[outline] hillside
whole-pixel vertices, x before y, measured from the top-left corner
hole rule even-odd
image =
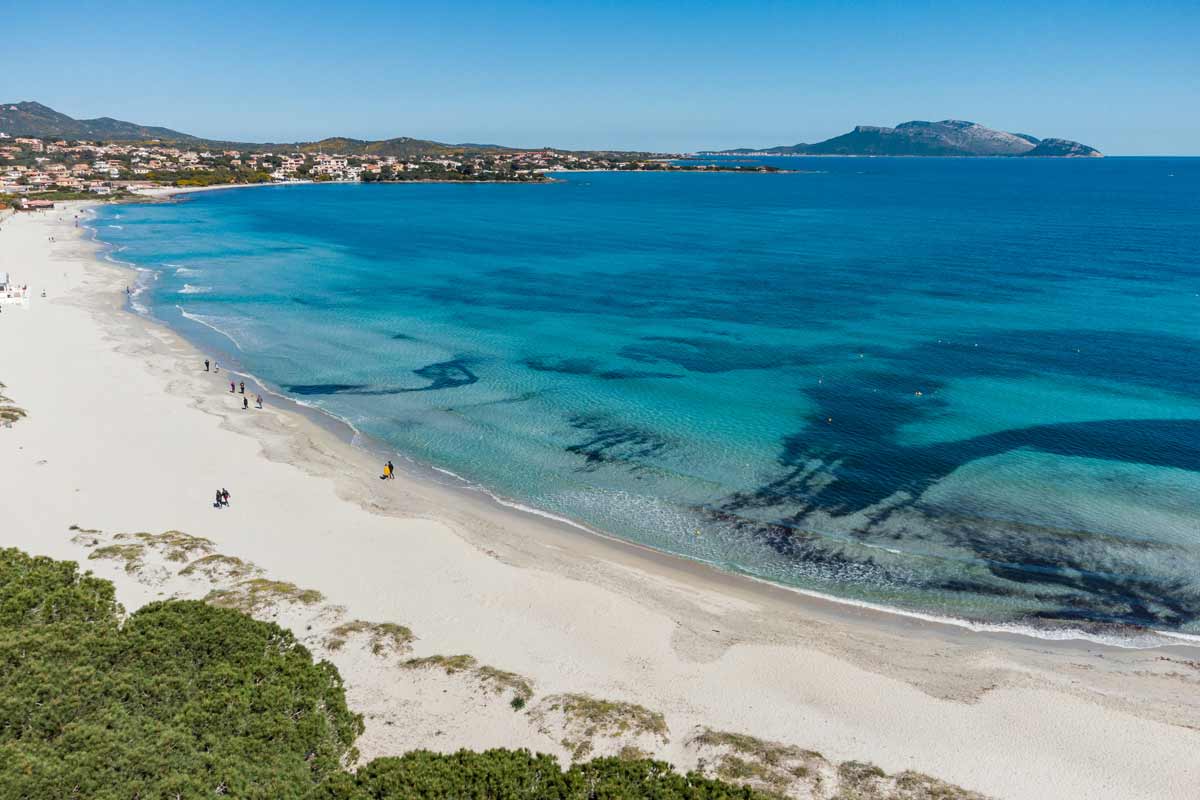
[[[25,101],[0,105],[0,132],[13,137],[57,137],[105,142],[136,142],[156,140],[194,148],[235,149],[254,152],[279,151],[319,152],[404,158],[443,156],[467,153],[492,153],[515,152],[522,149],[492,144],[461,143],[452,144],[400,136],[383,140],[364,140],[345,137],[330,137],[318,141],[257,143],[207,139],[162,127],[146,126],[105,117],[81,121],[36,102]],[[634,158],[648,158],[662,154],[595,151],[595,155]],[[554,148],[534,148],[568,152]]]
[[[400,158],[407,158],[442,153],[447,155],[464,152],[505,152],[513,149],[494,145],[466,144],[446,144],[433,141],[403,137],[374,141],[353,139],[341,137],[332,137],[315,142],[297,143],[278,147],[293,147],[301,152],[333,152],[358,155],[393,156]]]
[[[760,149],[742,148],[718,152],[722,154],[762,153],[780,155],[933,156],[1044,156],[1061,157],[1100,156],[1099,151],[1077,142],[1063,139],[1039,139],[1028,134],[1017,134],[991,129],[977,123],[960,120],[945,120],[937,122],[917,121],[904,122],[893,128],[862,125],[855,127],[851,132],[814,144],[801,144]]]
[[[76,139],[92,139],[108,141],[138,141],[152,139],[183,140],[195,140],[192,136],[162,127],[146,126],[106,117],[78,120],[36,102],[27,101],[16,103],[8,103],[0,106],[0,131],[14,137],[19,136],[60,137]]]
[[[109,118],[78,120],[39,103],[27,101],[0,105],[0,131],[10,136],[57,137],[103,141],[137,141],[158,140],[198,147],[231,148],[246,150],[292,150],[304,152],[334,152],[346,154],[409,157],[508,149],[492,145],[455,145],[405,137],[376,141],[370,141],[339,137],[332,137],[313,142],[277,143],[253,143],[206,139],[163,127],[147,126]]]

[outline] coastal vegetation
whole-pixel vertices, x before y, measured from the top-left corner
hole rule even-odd
[[[288,630],[232,610],[194,601],[153,602],[124,619],[112,583],[78,571],[77,565],[8,549],[0,550],[0,762],[6,765],[0,784],[0,798],[79,797],[107,799],[142,797],[326,798],[333,800],[427,797],[551,798],[753,798],[754,791],[695,775],[680,775],[661,761],[602,759],[562,771],[552,756],[504,750],[446,755],[417,751],[398,758],[379,758],[351,773],[347,768],[357,759],[353,741],[363,730],[362,718],[347,709],[341,677],[329,662],[316,663]]]
[[[88,556],[89,560],[107,559],[121,562],[127,573],[136,573],[143,567],[144,547],[139,544],[112,544],[96,548]]]
[[[344,646],[347,640],[355,636],[367,635],[371,652],[376,655],[383,655],[393,652],[402,652],[407,651],[415,637],[411,630],[404,626],[389,622],[375,623],[362,620],[353,620],[334,627],[323,643],[328,650],[336,650]]]
[[[531,680],[516,673],[499,669],[484,664],[476,669],[475,674],[485,686],[489,687],[495,694],[512,693],[512,704],[515,710],[520,710],[533,695],[533,685]]]
[[[160,534],[142,533],[133,534],[132,538],[137,539],[145,545],[159,549],[168,561],[187,562],[197,553],[207,555],[213,553],[214,543],[207,538],[195,536],[176,530],[171,530]],[[129,538],[129,534],[117,534],[116,539]]]
[[[700,728],[688,739],[687,746],[701,756],[696,771],[721,780],[751,787],[768,796],[827,798],[831,800],[985,800],[984,796],[914,771],[905,771],[891,776],[875,765],[857,761],[833,762],[816,752],[739,733]]]
[[[205,602],[217,607],[237,610],[249,615],[257,614],[278,603],[296,603],[307,605],[319,603],[324,599],[320,592],[310,589],[303,589],[289,582],[270,580],[259,576],[242,581],[231,588],[214,590],[205,598]]]
[[[119,533],[113,536],[114,543],[93,550],[87,557],[92,560],[108,559],[122,562],[127,573],[136,573],[143,568],[147,547],[160,551],[167,561],[188,562],[196,552],[206,556],[212,553],[213,547],[211,540],[190,535],[179,531],[172,530],[160,534],[142,533],[131,534]],[[83,533],[99,533],[99,531],[84,531],[76,526],[72,528]]]
[[[671,800],[768,800],[768,796],[751,789],[704,777],[697,773],[680,774],[665,762],[646,759],[601,758],[575,765],[563,772],[554,756],[521,750],[494,750],[482,752],[462,751],[446,755],[417,750],[400,757],[377,758],[353,775],[343,774],[327,782],[314,796],[323,800],[373,800],[377,798],[487,798],[491,800],[613,800],[641,798]]]
[[[252,798],[301,798],[320,785],[354,759],[353,741],[362,730],[362,720],[346,707],[341,678],[329,663],[316,664],[286,629],[193,600],[151,603],[123,620],[112,583],[79,573],[76,565],[7,549],[0,551],[0,763],[5,764],[0,784],[2,798],[77,797],[97,798],[226,796]]]
[[[26,416],[26,412],[22,409],[12,404],[12,400],[3,394],[4,384],[0,382],[0,423],[6,423],[10,424],[19,420]]]
[[[280,603],[320,604],[320,593],[260,577],[257,566],[213,551],[212,541],[178,531],[114,534],[72,525],[73,541],[123,565],[144,581],[169,563],[185,563],[179,575],[216,576],[226,588],[210,593],[208,603],[184,599],[149,604],[126,617],[110,582],[79,571],[75,563],[32,557],[14,549],[0,550],[0,762],[17,769],[0,775],[0,799],[69,796],[118,800],[131,797],[325,798],[329,800],[400,800],[410,798],[472,797],[580,800],[630,798],[697,800],[807,798],[814,800],[980,800],[980,796],[912,771],[890,776],[870,763],[829,761],[815,752],[738,733],[699,728],[683,741],[683,750],[696,758],[694,770],[683,775],[651,755],[670,740],[665,715],[636,704],[575,693],[549,695],[521,717],[561,741],[573,763],[564,767],[554,756],[507,749],[446,754],[418,751],[359,764],[355,743],[365,724],[346,704],[343,680],[333,664],[317,662],[290,631],[242,612],[271,613]],[[407,670],[436,670],[478,682],[486,693],[507,696],[514,711],[522,712],[535,695],[532,680],[461,654],[414,657],[399,664]],[[380,657],[406,651],[416,636],[404,625],[350,619],[311,636],[332,653],[353,645]],[[596,752],[615,754],[585,761]]]
[[[407,669],[440,669],[449,675],[467,672],[496,694],[510,693],[513,710],[521,710],[533,695],[533,685],[531,680],[516,673],[499,669],[488,665],[480,665],[474,657],[466,654],[450,655],[438,655],[409,659],[402,665]]]
[[[552,717],[561,717],[562,725],[566,732],[561,744],[578,760],[592,753],[596,739],[600,737],[611,738],[644,737],[664,743],[669,742],[669,729],[663,714],[633,703],[608,700],[581,693],[567,693],[545,697],[532,713],[545,727]]]
[[[797,781],[814,784],[813,789],[819,787],[823,780],[822,772],[833,768],[819,753],[738,733],[711,730],[706,728],[695,733],[689,740],[689,746],[705,754],[704,763],[710,765],[716,776],[726,780],[751,783],[761,788],[777,793],[784,793]]]
[[[384,166],[377,172],[368,170],[361,173],[359,178],[362,183],[412,182],[544,182],[550,180],[543,172],[515,169],[511,162],[498,163],[493,159],[483,158],[478,164],[466,163],[417,162],[398,169],[393,166]]]
[[[177,172],[158,171],[147,173],[144,179],[159,182],[168,183],[181,187],[200,187],[240,183],[247,184],[272,182],[271,174],[260,170],[246,169],[217,168],[210,171],[185,170]]]
[[[472,656],[463,654],[449,656],[437,655],[410,659],[404,663],[404,667],[410,669],[419,669],[436,668],[441,669],[449,675],[474,669],[477,663],[476,659]]]
[[[211,582],[230,580],[239,580],[260,573],[261,569],[255,565],[236,557],[217,553],[213,553],[196,559],[180,570],[179,574],[183,576],[195,576],[205,578]]]

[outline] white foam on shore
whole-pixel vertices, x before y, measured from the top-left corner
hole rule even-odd
[[[132,266],[137,272],[138,276],[129,293],[130,306],[140,315],[149,316],[149,308],[138,299],[149,287],[150,283],[159,279],[160,275],[158,271],[140,267]]]
[[[175,305],[181,316],[191,321],[204,326],[226,338],[240,351],[243,351],[241,344],[230,334],[213,323],[203,316],[185,311],[182,307]]]
[[[1189,645],[1200,647],[1200,634],[1191,634],[1179,632],[1167,631],[1162,631],[1156,630],[1155,633],[1168,638],[1179,640]]]
[[[138,269],[138,267],[132,262],[125,261],[114,256],[113,253],[119,252],[125,248],[115,247],[109,252],[104,254],[104,259],[110,262],[129,269]]]
[[[313,411],[344,425],[351,431],[350,444],[361,449],[366,449],[367,438],[351,420],[316,404],[292,397],[284,393],[267,388],[263,390],[285,401]],[[261,386],[265,386],[263,381],[249,373],[245,373]]]
[[[210,292],[213,288],[210,286],[202,286],[185,283],[183,287],[176,292],[179,294],[201,294]]]
[[[603,532],[565,516],[524,504],[495,493],[488,488],[450,470],[431,464],[423,465],[436,472],[449,476],[461,484],[460,488],[464,488],[484,494],[501,506],[568,525],[591,534],[601,536],[630,544],[637,544]],[[398,455],[413,464],[420,463],[405,454]]]
[[[737,569],[733,574],[767,585],[823,601],[931,623],[965,629],[978,633],[999,633],[1050,641],[1082,641],[1128,649],[1148,649],[1178,643],[1200,647],[1200,635],[1148,629],[1143,634],[1131,635],[1097,633],[1069,627],[1042,627],[1021,623],[990,623],[952,616],[913,611],[883,604],[843,597],[784,584]],[[506,498],[447,469],[431,465],[431,469],[462,482],[464,488],[483,493],[501,506],[568,525],[579,530],[627,545],[632,545],[711,566],[723,572],[721,563],[688,555],[666,552],[597,529],[567,517]]]
[[[1041,627],[1023,623],[994,623],[978,621],[952,616],[913,611],[866,601],[841,597],[779,583],[745,573],[739,573],[752,580],[796,593],[826,601],[936,624],[962,628],[978,633],[1006,634],[1051,641],[1082,641],[1127,649],[1150,649],[1176,643],[1166,640],[1171,638],[1190,645],[1200,646],[1200,635],[1147,629],[1142,634],[1130,635],[1098,633],[1065,626],[1060,628]]]

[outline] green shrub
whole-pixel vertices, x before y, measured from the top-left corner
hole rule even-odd
[[[98,798],[229,796],[243,798],[302,798],[353,757],[352,743],[362,729],[361,719],[346,708],[341,678],[329,663],[313,664],[309,653],[283,628],[196,601],[168,601],[146,605],[122,624],[111,583],[78,573],[76,564],[31,557],[11,548],[0,552],[0,764],[4,764],[0,793],[3,798],[77,797]]]
[[[704,778],[696,774],[680,775],[666,763],[644,759],[601,758],[562,771],[555,757],[522,750],[492,750],[481,752],[462,751],[448,755],[416,750],[398,758],[378,758],[352,775],[339,776],[318,789],[314,797],[323,800],[431,800],[445,798],[476,798],[490,800],[619,800],[642,798],[657,800],[751,800],[765,797],[748,789]]]

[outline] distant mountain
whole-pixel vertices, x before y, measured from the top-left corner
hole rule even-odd
[[[1065,139],[1042,139],[1026,134],[1017,134],[991,129],[973,122],[958,120],[944,120],[939,122],[915,121],[905,122],[893,128],[861,125],[850,132],[815,144],[801,144],[760,149],[742,148],[717,152],[724,154],[765,153],[783,155],[973,156],[1046,156],[1063,157],[1100,156],[1099,150]]]
[[[253,143],[206,139],[166,128],[140,125],[109,118],[78,120],[36,102],[26,102],[0,104],[0,132],[10,136],[57,137],[107,142],[121,141],[134,142],[157,140],[193,147],[228,148],[257,151],[280,150],[307,152],[333,152],[351,155],[371,155],[407,158],[435,155],[511,151],[517,149],[487,144],[449,144],[405,137],[374,141],[335,137],[312,142],[277,143]]]
[[[145,126],[106,117],[84,120],[77,120],[39,103],[27,101],[0,105],[0,131],[11,136],[49,136],[79,139],[113,141],[139,141],[153,139],[192,140],[196,137],[165,128]]]
[[[298,143],[273,146],[279,148],[294,148],[301,152],[332,152],[357,155],[391,156],[399,158],[408,158],[440,154],[450,155],[466,151],[475,152],[506,152],[514,149],[495,145],[469,144],[445,144],[434,141],[402,137],[378,141],[360,140],[341,137],[333,137],[314,142]]]

